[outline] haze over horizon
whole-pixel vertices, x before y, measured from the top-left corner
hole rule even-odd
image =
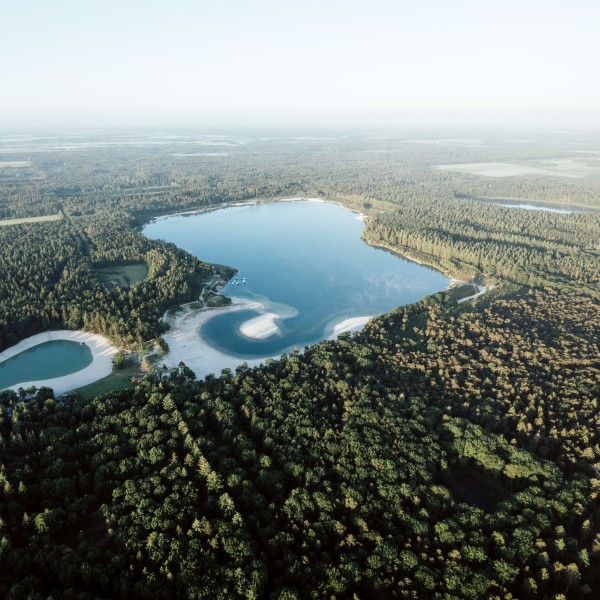
[[[600,80],[595,76],[594,61],[600,54],[600,4],[587,0],[566,3],[553,0],[491,2],[471,0],[414,2],[382,0],[289,3],[268,0],[250,3],[234,0],[212,3],[187,0],[86,3],[64,0],[51,3],[27,0],[5,6],[1,47],[5,56],[3,93],[0,97],[0,128],[104,126],[194,126],[232,124],[276,126],[430,125],[600,128]]]

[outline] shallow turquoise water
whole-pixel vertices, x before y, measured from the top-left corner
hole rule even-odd
[[[26,350],[0,363],[0,390],[23,382],[55,378],[72,374],[86,367],[92,363],[93,358],[91,350],[87,345],[67,340],[55,340],[42,343]]]
[[[380,314],[400,305],[411,303],[447,287],[449,280],[439,272],[369,246],[359,238],[364,225],[354,214],[334,204],[304,201],[230,207],[200,214],[177,215],[160,219],[148,225],[143,232],[151,239],[162,239],[173,243],[207,262],[230,265],[238,270],[238,286],[231,280],[221,293],[264,303],[267,311],[281,315],[276,321],[282,332],[263,340],[250,339],[239,333],[239,324],[261,313],[249,310],[226,313],[211,319],[200,328],[201,336],[218,350],[243,358],[266,357],[319,341],[329,336],[334,325],[347,318]]]

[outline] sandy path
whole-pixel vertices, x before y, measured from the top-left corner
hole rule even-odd
[[[482,286],[473,283],[474,288],[478,290],[475,294],[458,300],[457,303],[462,303],[469,300],[479,297],[483,295],[488,291],[490,291],[496,288],[496,285]]]

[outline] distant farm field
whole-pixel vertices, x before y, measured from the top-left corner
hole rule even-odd
[[[62,217],[60,213],[53,215],[40,216],[34,217],[29,217],[14,219],[10,219],[0,220],[0,226],[6,226],[23,224],[30,223],[46,222],[53,221],[59,221]]]
[[[0,161],[0,168],[23,168],[30,167],[31,165],[30,161],[26,160],[22,161]]]
[[[487,177],[541,176],[554,176],[572,178],[580,178],[600,175],[600,161],[593,159],[582,159],[568,158],[533,160],[517,164],[497,162],[465,163],[438,165],[434,166],[435,170],[460,172]]]

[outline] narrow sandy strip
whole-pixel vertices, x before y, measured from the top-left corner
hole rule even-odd
[[[39,388],[43,386],[49,387],[54,390],[55,395],[59,395],[94,382],[111,374],[113,368],[112,359],[118,350],[108,339],[101,335],[80,331],[60,330],[37,334],[26,339],[0,353],[0,363],[28,349],[45,342],[57,340],[67,340],[86,344],[92,352],[92,363],[87,367],[70,375],[49,379],[22,382],[8,388],[16,391],[21,387],[25,389],[31,386]]]
[[[341,333],[359,331],[363,328],[372,316],[363,316],[361,317],[357,317],[346,319],[342,321],[334,326],[332,334],[327,338],[330,340],[336,339]]]
[[[272,312],[268,312],[248,320],[243,323],[239,326],[239,332],[243,335],[249,338],[259,340],[263,340],[273,335],[280,333],[280,329],[275,322],[275,318],[279,318],[278,314]]]

